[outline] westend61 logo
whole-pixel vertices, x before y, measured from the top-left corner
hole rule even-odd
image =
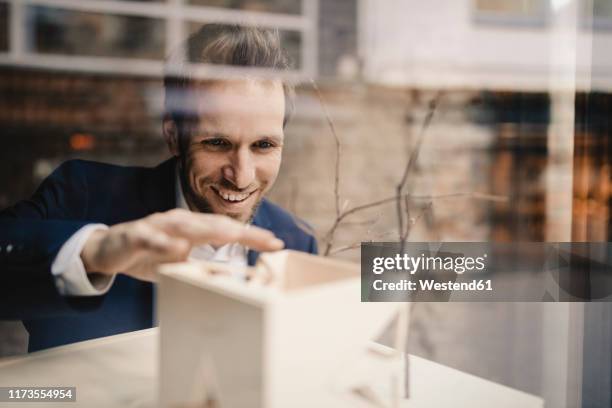
[[[373,258],[372,272],[377,275],[382,274],[387,271],[402,272],[408,272],[412,275],[420,271],[436,272],[437,271],[451,271],[457,274],[462,274],[466,272],[475,271],[481,272],[485,270],[487,254],[477,257],[470,257],[431,256],[427,256],[423,253],[418,256],[413,256],[406,254],[397,254],[392,257],[377,257]]]
[[[447,302],[470,302],[474,301],[493,302],[557,302],[612,301],[612,242],[402,242],[363,242],[361,248],[361,299],[365,302]]]

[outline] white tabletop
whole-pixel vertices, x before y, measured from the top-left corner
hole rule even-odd
[[[98,339],[38,352],[22,357],[0,360],[0,386],[76,386],[77,401],[68,403],[52,403],[53,407],[65,406],[74,408],[81,407],[153,407],[157,398],[158,346],[158,328]],[[407,408],[463,406],[472,408],[507,407],[543,407],[543,400],[538,397],[411,355],[409,366],[410,399],[402,401],[401,406]],[[370,379],[383,362],[379,359],[364,358],[355,368],[354,375],[361,373]],[[1,405],[22,408],[31,406],[39,408],[45,404],[21,402]]]

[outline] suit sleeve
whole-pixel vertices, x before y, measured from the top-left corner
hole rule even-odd
[[[78,161],[70,161],[63,164],[42,183],[32,197],[0,212],[0,319],[27,319],[51,316],[83,309],[95,308],[100,302],[99,298],[72,298],[60,296],[51,272],[51,266],[61,247],[73,234],[88,223],[85,219],[87,212],[87,185],[82,167]]]

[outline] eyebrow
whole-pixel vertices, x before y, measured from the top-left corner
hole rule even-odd
[[[207,131],[203,130],[199,132],[203,137],[208,138],[222,138],[231,140],[233,138],[229,135],[221,132],[213,131]],[[269,140],[279,144],[283,142],[283,137],[279,135],[275,134],[267,134],[265,135],[260,135],[256,137],[256,141],[263,140]]]
[[[258,140],[269,140],[279,144],[282,143],[282,137],[278,135],[262,135],[258,137]]]

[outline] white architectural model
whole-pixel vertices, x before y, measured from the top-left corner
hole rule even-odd
[[[343,376],[364,352],[370,342],[387,326],[397,313],[398,305],[393,303],[361,303],[360,298],[360,265],[290,251],[261,255],[257,266],[246,270],[249,281],[235,279],[236,272],[218,264],[195,262],[165,265],[161,269],[159,308],[161,343],[160,397],[162,406],[243,408],[331,407],[354,406],[355,396],[346,386]]]

